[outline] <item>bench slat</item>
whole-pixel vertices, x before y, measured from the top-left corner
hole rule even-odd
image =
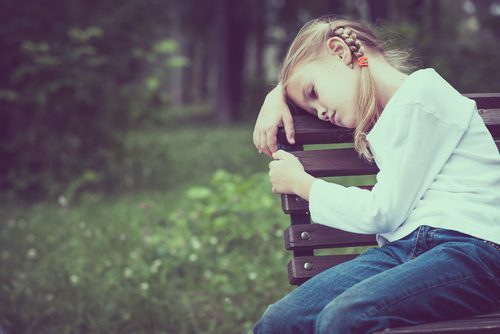
[[[399,334],[403,334],[410,333],[414,334],[421,333],[447,333],[474,334],[479,332],[482,333],[500,333],[500,318],[493,317],[485,318],[475,318],[471,317],[465,319],[433,322],[431,323],[419,325],[389,329],[385,329],[384,331],[376,332],[376,334],[388,333]]]
[[[479,109],[478,111],[488,129],[492,135],[492,136],[497,137],[499,136],[498,131],[500,123],[500,107],[496,109]]]
[[[475,100],[478,109],[496,108],[500,108],[500,93],[468,93],[466,94],[462,94],[465,96],[474,100]]]
[[[342,128],[334,125],[328,122],[322,121],[308,114],[304,111],[299,111],[293,118],[296,143],[301,145],[316,144],[324,144],[353,143],[354,129]],[[486,126],[494,138],[500,138],[500,104],[493,105],[497,101],[492,102],[488,100],[481,102],[485,105],[489,104],[495,107],[487,108],[484,107],[477,110],[483,120]],[[281,143],[287,143],[284,128],[280,128],[278,132],[278,141]]]
[[[288,250],[300,250],[305,248],[310,249],[333,248],[357,246],[369,246],[376,245],[375,235],[369,234],[360,234],[352,233],[319,224],[307,224],[303,225],[295,225],[288,227],[285,231],[285,248]]]
[[[376,174],[379,170],[374,163],[373,165],[360,159],[354,148],[345,148],[343,149],[332,149],[308,151],[295,151],[290,152],[297,157],[304,166],[305,171],[316,177],[332,176],[363,175]]]
[[[307,256],[292,258],[288,264],[288,273],[289,283],[293,285],[299,285],[323,271],[334,266],[355,258],[359,254],[348,254],[344,255],[335,255],[313,256]],[[304,268],[306,263],[309,263],[312,267],[309,269]]]

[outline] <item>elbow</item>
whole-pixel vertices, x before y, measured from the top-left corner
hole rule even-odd
[[[394,231],[397,226],[395,226],[395,218],[393,212],[388,205],[382,205],[376,201],[373,201],[370,210],[369,210],[367,226],[371,227],[371,233],[374,234],[389,233]]]

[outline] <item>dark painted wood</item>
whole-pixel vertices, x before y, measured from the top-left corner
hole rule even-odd
[[[291,226],[310,226],[311,224],[309,213],[305,212],[300,212],[302,213],[291,214],[290,217],[291,222]],[[312,248],[306,249],[308,248],[305,248],[301,249],[297,249],[293,250],[293,257],[310,256],[314,256],[314,251]],[[283,193],[282,196],[284,196]]]
[[[336,255],[314,256],[308,256],[292,258],[288,264],[288,269],[289,283],[293,285],[299,285],[306,281],[317,274],[333,266],[350,260],[355,258],[358,254],[348,254],[344,255]],[[310,270],[305,269],[306,262],[312,265]]]
[[[285,230],[285,248],[288,250],[298,250],[306,248],[320,249],[323,248],[333,248],[357,246],[371,246],[376,245],[375,235],[365,234],[359,234],[351,233],[338,229],[319,224],[308,224],[306,225],[292,225]]]
[[[322,121],[304,111],[300,111],[293,118],[296,142],[301,145],[326,143],[330,144],[343,143],[348,143],[353,142],[353,129],[342,128],[334,125],[328,122]],[[500,104],[497,96],[493,94],[493,97],[483,99],[477,98],[476,103],[480,100],[478,111],[490,132],[494,138],[500,137]],[[278,132],[278,141],[281,143],[287,143],[285,136],[284,128],[280,128]]]
[[[290,152],[297,157],[303,165],[305,170],[310,174],[317,177],[332,176],[365,175],[376,174],[379,170],[375,164],[371,164],[360,159],[357,152],[352,148],[345,148],[343,149],[334,149],[303,151],[295,151]]]
[[[500,313],[497,311],[491,313],[478,316],[454,320],[433,322],[425,324],[388,329],[374,333],[377,334],[381,334],[385,333],[398,334],[439,333],[444,333],[448,334],[455,333],[460,334],[491,333],[500,334]]]
[[[500,93],[469,93],[467,94],[462,94],[465,96],[474,100],[475,100],[478,109],[485,109],[500,108]]]

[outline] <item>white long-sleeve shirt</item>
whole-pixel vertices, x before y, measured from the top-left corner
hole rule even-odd
[[[474,101],[461,95],[438,74],[432,69],[423,69],[410,74],[387,104],[377,122],[366,137],[378,167],[377,182],[371,190],[344,186],[318,179],[313,182],[310,192],[309,209],[313,222],[356,233],[376,234],[379,246],[404,237],[423,224],[457,231],[500,244],[500,155],[493,139],[478,112]]]

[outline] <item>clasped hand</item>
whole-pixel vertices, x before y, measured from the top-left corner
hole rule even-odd
[[[299,160],[292,154],[282,150],[277,150],[272,156],[275,160],[269,163],[270,170],[269,174],[273,193],[295,194],[309,202],[309,196],[312,185],[316,179],[305,171],[303,166]]]

